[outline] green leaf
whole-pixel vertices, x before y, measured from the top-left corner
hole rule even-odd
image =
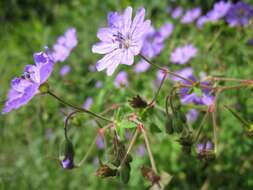
[[[151,133],[161,133],[162,131],[155,123],[151,123],[150,125],[150,129]]]
[[[136,126],[136,124],[132,122],[126,120],[122,120],[122,121],[118,123],[118,126],[121,128],[128,129],[137,127]]]
[[[198,97],[201,97],[202,95],[202,90],[199,88],[195,87],[194,86],[193,91]]]

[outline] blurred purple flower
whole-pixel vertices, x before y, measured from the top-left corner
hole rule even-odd
[[[210,21],[216,21],[224,17],[227,13],[231,6],[231,3],[229,2],[220,1],[220,2],[215,3],[213,9],[207,13],[207,16]]]
[[[51,55],[53,58],[55,62],[62,62],[67,59],[67,58],[70,54],[70,53],[75,46],[76,48],[77,42],[78,44],[76,33],[76,29],[74,28],[69,28],[65,33],[64,35],[59,37],[57,40],[56,44],[53,47],[53,51],[52,49]]]
[[[241,26],[246,26],[248,25],[250,20],[253,16],[253,9],[249,4],[242,2],[237,2],[236,4],[232,5],[228,11],[226,16],[226,20],[229,24],[229,25],[233,27],[234,26],[240,25]]]
[[[176,19],[182,16],[183,12],[183,9],[180,7],[176,7],[173,11],[172,9],[171,16],[172,18]]]
[[[159,54],[161,54],[160,53],[164,47],[163,39],[158,31],[157,31],[152,27],[151,27],[144,39],[143,46],[141,52],[141,54],[148,58],[153,58]]]
[[[180,93],[181,103],[184,104],[188,104],[190,103],[202,105],[206,105],[208,106],[212,104],[214,100],[214,98],[212,94],[210,89],[201,89],[202,93],[201,97],[194,92],[189,92],[192,90],[189,88],[185,87],[180,89]],[[188,78],[192,80],[195,81],[196,81],[195,76],[194,78],[193,76]],[[204,82],[203,82],[200,84],[207,86],[208,86],[208,83]],[[191,84],[187,81],[182,82],[187,85]]]
[[[189,78],[193,76],[193,71],[191,67],[186,67],[180,70],[175,72],[177,74],[184,77],[185,78]],[[184,81],[183,79],[176,77],[172,76],[171,79],[174,81]]]
[[[144,156],[144,155],[146,151],[145,146],[144,145],[140,145],[137,150],[137,155],[142,156],[140,157]]]
[[[181,19],[181,23],[186,24],[194,22],[201,14],[201,8],[197,7],[192,9],[191,9],[187,11]]]
[[[33,54],[35,65],[26,65],[24,71],[23,75],[19,78],[14,78],[11,82],[11,87],[8,93],[8,97],[6,102],[2,111],[3,114],[9,112],[22,106],[26,104],[39,92],[39,88],[41,84],[45,83],[51,74],[53,70],[54,63],[48,54],[43,52]]]
[[[128,76],[126,72],[124,71],[120,71],[122,72],[119,72],[114,81],[115,88],[116,87],[118,88],[128,86]]]
[[[61,67],[63,68],[60,69],[60,76],[62,76],[62,77],[69,73],[71,69],[69,65],[65,65]]]
[[[189,44],[185,45],[181,47],[176,48],[171,54],[170,59],[171,62],[177,64],[186,64],[191,59],[196,56],[197,52],[197,50],[192,44]]]
[[[101,81],[97,81],[95,84],[96,89],[97,88],[100,88],[104,85],[103,84]]]
[[[136,64],[134,68],[135,73],[141,73],[146,71],[150,68],[150,64],[144,60],[142,58],[141,61]]]
[[[172,23],[168,22],[166,23],[160,27],[159,31],[160,37],[161,35],[162,40],[164,40],[170,37],[174,29],[174,25]]]
[[[202,28],[205,23],[208,22],[215,22],[224,17],[227,13],[231,6],[231,3],[229,2],[220,1],[220,2],[215,3],[212,10],[211,10],[205,15],[199,18],[197,22],[197,26],[200,28]]]
[[[206,141],[208,142],[202,143],[197,144],[197,153],[201,155],[204,155],[214,150],[214,144],[210,141]]]
[[[96,139],[96,145],[99,150],[103,150],[105,147],[104,140],[102,136],[100,135],[98,135]]]
[[[134,61],[134,56],[139,54],[141,50],[143,43],[144,38],[146,34],[149,30],[151,22],[148,20],[144,21],[145,11],[144,7],[138,10],[135,17],[132,22],[131,16],[132,18],[132,7],[127,7],[122,15],[117,12],[113,12],[109,13],[108,17],[108,21],[109,27],[105,28],[101,28],[98,32],[97,37],[102,41],[92,46],[92,53],[106,54],[102,59],[97,62],[96,67],[98,71],[103,71],[101,70],[107,69],[107,75],[112,75],[119,64],[132,65]]]
[[[199,112],[195,109],[191,109],[187,112],[186,116],[187,120],[188,123],[192,123],[196,121],[199,114]]]
[[[93,102],[93,98],[92,97],[88,97],[88,99],[87,97],[83,105],[83,108],[87,110],[90,109],[91,105],[92,107]]]

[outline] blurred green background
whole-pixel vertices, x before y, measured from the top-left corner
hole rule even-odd
[[[116,71],[125,70],[129,73],[129,87],[125,89],[116,89],[112,83],[115,76],[107,77],[104,72],[88,72],[89,65],[94,65],[100,56],[91,53],[91,45],[97,41],[96,34],[98,28],[106,25],[106,16],[109,11],[117,11],[122,10],[129,5],[136,9],[144,6],[148,12],[146,18],[150,18],[154,26],[158,27],[168,21],[174,22],[175,28],[172,35],[166,42],[166,47],[161,55],[157,59],[157,64],[169,66],[173,71],[184,67],[169,64],[169,54],[177,46],[189,42],[194,44],[198,49],[198,56],[190,63],[197,75],[204,70],[208,75],[217,74],[241,78],[253,78],[253,62],[252,47],[246,44],[253,37],[251,28],[230,28],[223,22],[208,25],[201,31],[193,24],[185,26],[172,19],[166,11],[167,6],[175,7],[179,5],[185,9],[201,5],[204,11],[212,7],[212,1],[200,1],[130,0],[117,1],[113,0],[74,0],[70,1],[36,0],[1,0],[0,5],[0,98],[4,101],[11,79],[15,76],[20,76],[25,64],[33,63],[32,54],[42,50],[46,45],[50,47],[54,44],[58,36],[63,35],[66,29],[70,27],[76,27],[79,43],[69,58],[63,63],[59,63],[49,81],[51,88],[59,95],[81,106],[89,95],[95,100],[90,110],[100,113],[114,103],[126,103],[136,92],[151,100],[153,93],[153,83],[156,73],[155,69],[138,75],[133,74],[133,67],[122,66]],[[61,168],[58,158],[64,139],[63,131],[64,115],[68,110],[48,96],[36,96],[28,105],[7,115],[0,115],[0,189],[130,189],[145,189],[149,185],[143,178],[139,169],[142,164],[150,165],[147,155],[143,157],[137,155],[136,151],[143,142],[141,137],[132,152],[133,158],[130,184],[124,185],[116,179],[103,180],[94,176],[98,166],[96,161],[97,155],[104,159],[102,151],[94,150],[86,163],[81,167],[67,172]],[[162,133],[150,133],[151,145],[159,170],[163,170],[171,174],[173,178],[167,189],[234,189],[253,189],[253,140],[246,135],[240,123],[227,112],[221,105],[218,113],[219,125],[219,155],[215,161],[208,163],[200,161],[194,154],[190,155],[184,153],[175,136]],[[96,134],[98,128],[90,121],[88,116],[79,116],[72,121],[70,135],[75,147],[76,155],[75,160],[79,161],[85,153]],[[252,89],[243,89],[224,93],[220,96],[220,102],[234,107],[246,118],[253,121],[253,110]],[[162,114],[154,111],[152,121],[164,132],[164,118]],[[164,107],[164,98],[173,84],[167,82],[159,97],[158,104]],[[59,68],[65,64],[70,65],[72,69],[70,73],[62,78],[59,74]],[[205,129],[207,136],[212,139],[212,126],[207,123]],[[95,89],[95,84],[98,80],[103,81],[105,85],[100,89]],[[121,109],[122,114],[127,114],[131,112],[130,108]],[[192,126],[197,129],[199,120]]]

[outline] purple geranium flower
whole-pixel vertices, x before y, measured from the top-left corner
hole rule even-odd
[[[119,72],[114,81],[114,83],[115,87],[119,88],[121,87],[128,86],[128,76],[126,72],[124,71],[120,71],[122,72]]]
[[[208,106],[212,104],[214,99],[213,95],[211,94],[211,90],[207,88],[205,89],[201,89],[202,93],[202,95],[199,95],[194,92],[191,92],[191,89],[186,87],[180,89],[180,96],[182,104],[187,104],[191,103],[195,104],[206,105]],[[196,81],[196,79],[192,76],[188,78],[192,80],[192,81]],[[203,82],[200,84],[207,86],[208,86],[208,83],[204,82]],[[187,81],[182,82],[187,85],[189,85],[191,84]]]
[[[253,8],[248,4],[243,2],[239,2],[231,6],[226,16],[226,20],[229,24],[231,26],[236,26],[238,25],[243,26],[247,26],[249,24],[249,20],[253,17]]]
[[[191,59],[196,56],[197,52],[197,50],[193,45],[189,44],[188,44],[186,45],[185,45],[181,47],[176,48],[171,54],[170,59],[171,62],[177,64],[186,64]]]
[[[183,9],[180,7],[176,7],[171,13],[171,17],[175,19],[176,19],[182,16],[183,12]]]
[[[71,69],[69,65],[65,65],[61,67],[63,68],[60,69],[60,76],[62,76],[62,77],[69,73]]]
[[[7,113],[22,106],[26,104],[39,92],[39,88],[41,84],[45,83],[48,78],[51,74],[53,70],[53,67],[54,63],[48,54],[43,52],[38,52],[40,53],[35,53],[34,56],[35,65],[26,65],[23,75],[19,78],[14,78],[11,83],[11,87],[9,91],[7,100],[4,107],[2,111],[2,113]]]
[[[132,18],[132,7],[127,7],[122,15],[116,12],[109,13],[108,17],[108,21],[109,27],[105,28],[101,28],[98,32],[97,37],[102,41],[92,46],[92,53],[106,54],[102,59],[97,62],[96,67],[98,71],[103,71],[101,70],[107,69],[107,75],[112,75],[119,64],[132,65],[134,61],[134,56],[139,54],[141,50],[145,36],[149,30],[151,22],[148,20],[144,21],[145,12],[144,8],[139,9],[135,17],[132,22],[131,16]]]
[[[56,43],[53,47],[53,49],[51,53],[51,55],[56,63],[57,62],[59,61],[62,62],[67,59],[67,58],[70,54],[70,53],[75,46],[76,48],[77,42],[78,44],[76,33],[76,29],[74,28],[69,28],[65,33],[64,35],[59,37]]]
[[[181,23],[186,24],[194,22],[201,14],[201,8],[197,7],[192,9],[191,9],[187,11],[181,19]]]
[[[202,95],[200,96],[193,92],[191,92],[191,89],[186,87],[180,89],[180,97],[182,104],[187,104],[192,103],[196,104],[207,105],[208,106],[212,104],[214,99],[213,95],[211,94],[211,90],[208,88],[202,89]],[[189,79],[193,81],[196,81],[195,77],[193,75],[192,69],[189,67],[185,68],[180,71],[177,71],[176,73],[185,78]],[[192,84],[190,82],[176,77],[172,77],[170,78],[174,81],[178,81],[184,84],[188,85]],[[210,85],[206,82],[201,82],[201,85],[205,85],[207,87]]]

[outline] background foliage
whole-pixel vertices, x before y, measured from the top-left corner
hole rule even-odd
[[[114,103],[126,103],[134,95],[133,90],[145,97],[152,98],[153,92],[153,82],[157,71],[153,70],[137,75],[133,74],[133,67],[122,66],[116,71],[125,70],[129,73],[130,87],[125,89],[116,89],[113,85],[114,76],[106,78],[105,73],[88,72],[89,66],[95,64],[99,56],[92,54],[90,48],[93,43],[97,41],[96,34],[98,28],[105,25],[108,11],[115,10],[122,10],[129,5],[133,6],[135,10],[143,5],[147,10],[147,18],[151,19],[154,26],[159,27],[168,20],[175,24],[173,35],[167,40],[165,49],[160,57],[156,61],[161,65],[166,65],[175,70],[183,67],[169,65],[169,54],[177,46],[191,41],[199,50],[198,56],[190,63],[197,75],[203,71],[210,75],[217,74],[242,78],[253,78],[253,60],[252,47],[246,44],[253,37],[251,28],[230,28],[223,22],[214,25],[210,24],[200,30],[193,24],[185,26],[174,20],[166,13],[166,6],[182,5],[185,9],[195,6],[201,5],[205,11],[212,7],[212,1],[177,1],[173,2],[161,0],[125,0],[121,1],[79,0],[68,1],[2,0],[0,4],[0,48],[0,74],[0,95],[3,100],[8,90],[10,78],[20,75],[25,64],[33,62],[32,53],[42,50],[45,45],[52,46],[58,36],[63,34],[66,29],[72,26],[76,28],[79,42],[77,47],[65,63],[60,63],[57,67],[49,81],[54,91],[67,99],[82,105],[86,97],[90,96],[94,98],[94,105],[90,108],[96,112],[100,112]],[[95,172],[98,166],[94,159],[97,154],[102,155],[101,151],[93,150],[93,156],[80,168],[69,171],[64,171],[57,160],[60,148],[63,142],[63,125],[64,119],[63,108],[49,96],[37,96],[26,106],[7,115],[0,115],[0,189],[133,189],[145,189],[148,185],[141,176],[139,168],[141,164],[150,164],[146,156],[142,157],[133,152],[134,159],[132,163],[131,179],[128,185],[123,185],[116,180],[103,180],[96,177]],[[150,133],[152,149],[159,169],[167,171],[174,176],[168,188],[173,189],[199,189],[205,184],[211,189],[253,189],[253,158],[252,149],[253,143],[252,138],[245,135],[240,123],[221,107],[218,115],[219,121],[219,139],[220,153],[215,161],[208,163],[200,161],[196,156],[185,154],[174,136],[169,136],[164,133]],[[88,122],[88,116],[78,116],[72,123],[71,136],[75,145],[76,155],[76,160],[80,160],[97,132],[97,128]],[[253,121],[253,107],[252,90],[229,91],[221,96],[221,103],[236,107],[241,114]],[[164,122],[161,113],[154,113],[153,122],[164,132]],[[73,70],[62,79],[59,74],[59,68],[64,64],[69,64]],[[165,96],[171,87],[171,83],[167,82],[159,97],[158,104],[163,106]],[[100,89],[93,88],[97,80],[104,81],[104,86]],[[206,132],[211,139],[212,136],[212,126],[207,124],[205,128]],[[192,126],[197,129],[199,120]],[[137,144],[142,144],[143,140],[139,139]],[[121,114],[126,113],[123,109]]]

